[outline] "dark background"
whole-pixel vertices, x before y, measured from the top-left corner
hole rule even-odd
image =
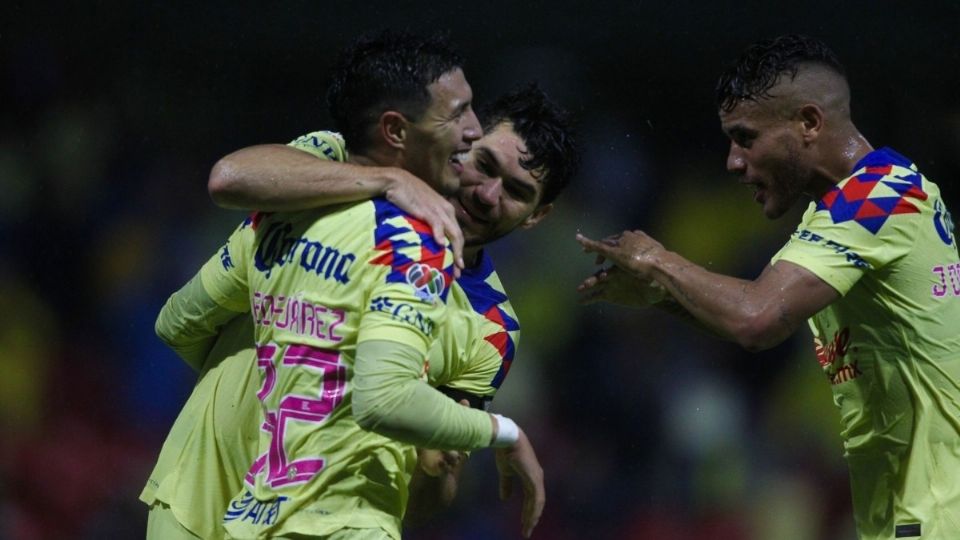
[[[0,12],[0,410],[0,538],[141,538],[147,509],[137,498],[165,435],[196,377],[153,336],[153,321],[162,303],[219,246],[241,214],[215,209],[205,193],[206,174],[218,157],[250,143],[283,142],[330,124],[322,101],[335,50],[363,31],[387,26],[449,30],[468,61],[465,69],[479,102],[533,79],[578,115],[585,148],[584,170],[543,225],[500,241],[492,250],[524,329],[520,352],[494,408],[516,418],[531,436],[547,473],[548,501],[538,538],[849,539],[854,537],[846,472],[827,380],[819,373],[808,332],[762,354],[748,354],[652,311],[577,305],[574,287],[594,267],[572,239],[577,230],[596,236],[628,228],[645,228],[669,247],[717,271],[753,278],[790,233],[800,213],[767,223],[745,189],[724,172],[726,144],[718,126],[712,88],[719,73],[749,42],[789,32],[803,32],[828,41],[849,69],[855,122],[875,147],[890,145],[915,161],[957,211],[960,167],[960,5],[956,2],[805,2],[679,2],[451,2],[117,3],[7,3]],[[411,539],[519,537],[519,502],[498,503],[490,452],[477,452],[469,465],[457,506],[429,527],[408,532]]]

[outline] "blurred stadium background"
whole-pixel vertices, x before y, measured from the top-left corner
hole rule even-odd
[[[466,70],[479,102],[524,81],[536,80],[578,115],[586,153],[583,172],[544,225],[499,242],[492,250],[524,329],[520,353],[494,407],[517,418],[531,435],[547,473],[548,505],[537,538],[836,540],[854,538],[847,481],[830,394],[805,333],[771,351],[755,355],[714,340],[653,311],[577,306],[574,286],[594,268],[572,239],[576,231],[599,236],[629,227],[648,230],[668,247],[721,272],[753,278],[793,228],[799,213],[770,224],[724,169],[726,143],[718,128],[712,90],[720,69],[752,41],[788,32],[805,32],[829,42],[849,68],[856,123],[875,146],[890,145],[914,160],[960,212],[960,46],[956,32],[960,7],[956,1],[894,2],[715,3],[684,0],[673,2],[397,2],[171,3],[163,2],[7,3],[0,19],[0,475],[0,539],[142,538],[147,510],[136,497],[195,376],[153,336],[153,320],[164,300],[217,248],[241,215],[214,208],[205,191],[206,174],[219,156],[248,144],[283,141],[330,124],[322,101],[334,50],[362,31],[385,26],[449,29],[468,60]],[[495,471],[488,452],[478,452],[470,463],[457,506],[429,527],[409,532],[411,540],[518,538],[520,501],[497,502]]]

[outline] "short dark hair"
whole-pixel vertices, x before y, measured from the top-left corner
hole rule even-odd
[[[577,173],[580,161],[580,151],[569,113],[549,98],[535,82],[503,95],[482,109],[481,117],[484,121],[484,131],[489,132],[504,122],[510,122],[515,132],[523,139],[530,157],[519,162],[523,168],[532,171],[542,168],[545,172],[544,187],[540,205],[548,204],[553,201]]]
[[[716,89],[717,107],[726,112],[732,111],[740,101],[747,100],[756,101],[761,98],[770,97],[769,90],[778,83],[782,75],[788,74],[792,80],[796,77],[800,64],[817,64],[825,67],[846,78],[845,70],[839,60],[826,44],[816,39],[804,35],[790,34],[772,39],[761,41],[749,46],[741,55],[738,60],[724,71],[719,80]]]
[[[369,147],[368,131],[384,111],[397,110],[415,122],[429,105],[432,98],[427,87],[446,73],[462,68],[463,60],[449,43],[445,34],[419,36],[406,31],[382,30],[375,33],[361,36],[340,53],[333,69],[332,82],[327,93],[327,104],[336,129],[343,135],[349,149],[354,152],[362,152]]]

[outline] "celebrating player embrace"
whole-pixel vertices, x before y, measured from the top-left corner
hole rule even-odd
[[[533,87],[507,95],[492,106],[487,132],[468,155],[458,143],[447,150],[416,154],[427,134],[425,127],[405,124],[404,156],[363,165],[369,157],[386,151],[382,145],[351,144],[350,133],[365,133],[359,112],[337,118],[347,141],[324,131],[298,138],[291,147],[267,146],[244,149],[220,161],[210,180],[214,196],[286,213],[257,214],[241,226],[194,280],[171,299],[158,322],[158,332],[203,374],[169,438],[142,498],[151,504],[151,529],[156,537],[218,536],[221,518],[230,536],[241,538],[296,534],[356,538],[397,538],[415,462],[414,447],[463,450],[502,443],[497,460],[504,481],[517,474],[525,490],[524,535],[529,535],[543,507],[542,474],[524,434],[507,419],[466,408],[422,383],[421,376],[455,398],[484,409],[503,380],[513,359],[519,326],[483,244],[516,228],[533,226],[549,213],[552,201],[572,175],[578,159],[563,114]],[[421,179],[384,165],[402,165],[425,178],[438,176],[462,184],[449,204],[429,194],[453,210],[463,225],[467,264],[458,283],[452,286],[452,255],[436,241],[432,229],[384,199],[357,204],[335,204],[383,194],[387,187],[405,192],[423,190]],[[473,142],[474,119],[468,89],[459,70],[441,64],[440,79],[426,79],[434,102],[421,113],[406,113],[432,126],[434,139]],[[245,323],[234,316],[252,304],[253,332],[258,343],[255,353],[242,351]],[[208,496],[190,494],[203,474],[222,489]],[[358,91],[349,78],[334,86],[331,103],[353,104],[337,92]],[[244,453],[253,464],[235,475]],[[264,415],[254,423],[257,399],[263,403]],[[234,496],[224,518],[224,490]],[[378,52],[399,50],[393,41]],[[221,419],[238,430],[224,432]],[[198,471],[198,458],[209,472]]]

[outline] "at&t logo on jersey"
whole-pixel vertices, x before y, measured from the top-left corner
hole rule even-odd
[[[432,336],[435,328],[435,324],[433,320],[426,316],[413,306],[403,302],[395,302],[387,297],[382,296],[371,299],[370,311],[389,313],[393,319],[409,324],[417,328],[427,336]]]
[[[444,289],[445,282],[442,273],[438,270],[426,264],[419,263],[411,265],[408,269],[405,276],[406,282],[414,288],[416,297],[426,302],[434,303],[439,295]]]

